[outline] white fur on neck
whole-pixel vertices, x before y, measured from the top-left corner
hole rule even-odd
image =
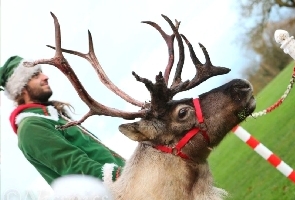
[[[187,164],[181,159],[171,154],[164,154],[150,146],[144,147],[140,142],[131,158],[127,161],[123,171],[118,180],[115,181],[110,187],[115,198],[126,199],[164,199],[169,199],[177,200],[181,199],[192,200],[222,200],[226,198],[227,192],[224,190],[213,186],[213,180],[207,163],[196,166],[198,170],[199,178],[193,183],[188,183],[192,185],[189,190],[188,190],[182,186],[188,186],[186,181],[187,171]]]

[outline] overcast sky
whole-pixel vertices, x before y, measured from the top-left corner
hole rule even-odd
[[[164,70],[168,60],[167,49],[164,41],[158,32],[150,26],[140,22],[143,21],[153,21],[159,24],[168,34],[172,33],[166,22],[160,15],[165,14],[172,20],[176,19],[181,22],[180,30],[192,43],[199,59],[203,62],[204,58],[198,46],[198,42],[202,43],[207,49],[214,65],[228,67],[232,70],[229,74],[211,79],[194,89],[177,95],[176,98],[189,97],[194,97],[234,78],[244,78],[240,66],[243,61],[242,56],[234,43],[236,31],[237,14],[234,0],[218,1],[220,0],[206,1],[197,0],[193,1],[158,1],[154,0],[146,1],[92,1],[88,0],[80,1],[60,1],[56,0],[46,1],[31,1],[1,0],[1,67],[10,56],[17,55],[29,59],[50,58],[54,56],[54,51],[45,46],[49,44],[54,46],[54,27],[50,11],[56,15],[60,22],[62,35],[62,47],[86,53],[88,47],[87,30],[91,31],[93,37],[95,52],[100,63],[111,80],[124,91],[140,101],[149,100],[149,94],[143,84],[136,81],[130,72],[134,71],[141,76],[154,81],[155,75]],[[17,136],[13,133],[8,120],[9,115],[14,108],[13,103],[7,99],[5,95],[1,92],[1,197],[13,190],[23,193],[28,189],[47,188],[46,183],[36,171],[25,159],[17,146]],[[65,54],[65,56],[92,97],[105,105],[128,111],[138,109],[126,103],[103,86],[96,75],[94,69],[84,59],[71,55]],[[118,131],[118,126],[128,121],[115,118],[99,116],[93,116],[82,124],[99,137],[103,142],[128,159],[137,143],[128,139]],[[88,110],[64,75],[53,66],[43,65],[43,70],[49,77],[49,82],[54,92],[52,99],[70,102],[75,108],[75,119],[82,117]],[[196,71],[187,53],[183,75],[183,79],[191,79]]]

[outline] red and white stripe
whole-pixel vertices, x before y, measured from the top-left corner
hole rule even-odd
[[[239,125],[232,129],[232,132],[255,151],[266,160],[271,164],[278,170],[292,181],[295,183],[295,171],[287,164],[283,161],[276,155],[266,147],[250,134],[243,128]]]

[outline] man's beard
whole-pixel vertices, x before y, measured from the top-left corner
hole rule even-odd
[[[51,90],[45,91],[41,88],[34,88],[34,89],[28,86],[27,89],[27,91],[31,101],[36,102],[47,102],[52,95],[52,91]]]

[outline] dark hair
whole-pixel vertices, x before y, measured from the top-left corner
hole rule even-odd
[[[14,100],[17,105],[20,105],[25,104],[25,101],[22,94],[20,94],[16,96]]]
[[[47,106],[49,105],[54,106],[56,110],[57,110],[59,114],[63,115],[71,119],[71,117],[68,112],[66,108],[68,108],[73,114],[74,112],[74,108],[71,104],[64,102],[52,100],[53,101],[50,101],[42,103],[42,104]]]

